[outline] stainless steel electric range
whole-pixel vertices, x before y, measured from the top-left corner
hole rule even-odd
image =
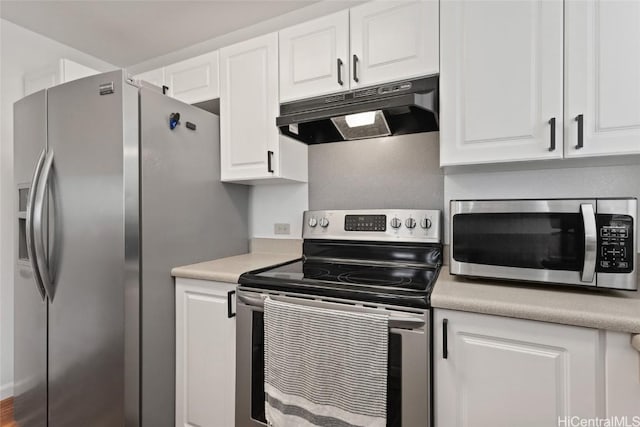
[[[431,331],[430,294],[442,264],[441,225],[441,212],[432,210],[379,209],[381,210],[309,211],[304,213],[302,258],[290,262],[244,274],[240,277],[237,299],[236,427],[266,426],[264,394],[264,337],[263,306],[265,297],[301,304],[348,311],[369,312],[386,312],[389,316],[389,333],[387,399],[387,423],[388,427],[428,426],[432,425],[431,372]]]

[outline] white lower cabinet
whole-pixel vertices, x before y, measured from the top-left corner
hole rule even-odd
[[[626,417],[631,424],[634,420],[636,425],[640,425],[640,351],[631,346],[631,334],[607,331],[605,335],[606,348],[605,357],[605,405],[606,417]]]
[[[569,425],[558,423],[568,417],[586,419],[640,415],[640,354],[632,347],[630,334],[614,333],[579,327],[448,310],[436,310],[434,317],[434,376],[435,418],[437,427],[461,426],[470,427],[531,427]]]
[[[227,427],[235,425],[235,336],[236,324],[234,315],[235,311],[235,284],[213,282],[180,278],[176,279],[176,426],[185,427]]]

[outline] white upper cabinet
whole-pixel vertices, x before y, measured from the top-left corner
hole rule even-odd
[[[158,68],[160,69],[151,70],[134,76],[134,78],[138,80],[142,80],[154,85],[162,89],[166,85],[165,74],[165,68]]]
[[[435,74],[439,73],[439,3],[435,0],[417,1],[373,1],[280,31],[280,94],[282,102],[334,93],[355,88]]]
[[[566,125],[565,152],[568,157],[640,153],[640,2],[625,0],[602,1],[598,0],[566,1],[565,18],[565,101]],[[582,145],[579,149],[580,126],[579,116],[582,122]]]
[[[101,73],[99,71],[67,59],[60,59],[57,63],[42,69],[24,74],[24,96],[34,93],[40,90],[81,78]]]
[[[278,80],[278,33],[272,33],[220,49],[220,78],[221,94],[220,98],[221,154],[221,180],[251,184],[270,182],[278,178],[296,181],[307,181],[307,146],[282,136],[274,121],[279,113]]]
[[[526,427],[557,426],[559,418],[570,417],[593,418],[597,416],[603,395],[600,380],[603,370],[599,350],[599,330],[449,310],[436,310],[434,318],[434,368],[435,424],[439,427]],[[448,332],[445,340],[444,330]]]
[[[373,1],[350,9],[351,88],[365,86],[439,73],[439,18],[438,1],[425,0],[423,1]]]
[[[240,178],[264,178],[276,173],[279,167],[278,156],[278,130],[274,123],[279,110],[278,95],[278,41],[277,34],[270,34],[230,46],[221,49],[221,89],[220,108],[222,179],[224,181]]]
[[[508,1],[456,0],[441,2],[440,144],[441,166],[451,165],[556,158],[562,158],[563,100],[563,2],[559,0],[530,0]]]
[[[350,70],[349,51],[349,11],[345,10],[279,31],[280,93],[280,101],[283,102],[341,91],[349,88],[349,74]]]
[[[220,96],[219,75],[219,54],[217,50],[209,53],[173,64],[164,68],[165,79],[165,83],[169,88],[168,94],[173,97],[186,103],[192,104],[221,97]]]

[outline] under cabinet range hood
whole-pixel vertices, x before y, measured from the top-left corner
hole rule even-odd
[[[315,144],[425,132],[438,131],[438,75],[357,89],[351,91],[280,104],[280,116],[275,121],[281,133],[307,144]]]

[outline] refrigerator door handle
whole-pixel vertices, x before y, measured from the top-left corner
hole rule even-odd
[[[26,246],[28,258],[32,268],[36,286],[43,300],[47,297],[45,289],[40,276],[34,250],[33,221],[33,215],[34,209],[36,188],[38,184],[46,154],[46,148],[44,148],[41,153],[36,163],[34,170],[33,175],[29,189],[29,193],[26,212],[26,228],[25,232],[26,236]]]
[[[33,216],[34,245],[36,262],[40,276],[42,284],[51,302],[53,299],[53,287],[48,264],[48,260],[46,256],[43,228],[44,204],[45,196],[53,164],[53,151],[49,150],[44,161],[40,178],[38,182],[35,194]]]

